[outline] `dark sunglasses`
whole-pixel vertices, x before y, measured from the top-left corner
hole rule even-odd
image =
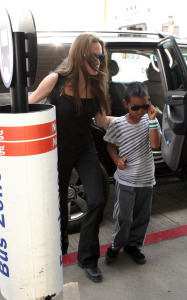
[[[136,111],[140,110],[141,109],[147,110],[149,107],[149,102],[148,102],[143,105],[131,105],[131,110]]]
[[[105,59],[105,55],[103,54],[99,54],[93,53],[92,56],[92,62],[94,62],[98,60],[99,60],[100,64],[102,64],[103,63]]]

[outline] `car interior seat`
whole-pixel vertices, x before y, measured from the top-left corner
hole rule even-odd
[[[125,86],[124,84],[120,82],[116,82],[112,81],[112,77],[118,74],[119,70],[119,68],[117,62],[114,60],[109,60],[108,64],[109,76],[109,92],[111,103],[111,115],[116,116],[121,116],[126,114],[127,113],[127,109],[124,106],[123,101],[125,98]]]
[[[148,68],[147,71],[147,76],[148,80],[144,81],[143,83],[147,86],[149,93],[151,103],[154,105],[158,112],[157,117],[158,120],[160,124],[161,127],[162,125],[162,114],[164,107],[164,101],[165,95],[163,86],[161,81],[160,74],[160,73],[153,68],[152,63],[150,63]]]

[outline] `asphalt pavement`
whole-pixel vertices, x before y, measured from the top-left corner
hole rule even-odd
[[[64,277],[64,284],[73,283],[78,283],[76,298],[74,294],[70,299],[66,293],[66,300],[114,300],[112,299],[121,300],[187,300],[187,235],[167,240],[142,247],[142,252],[145,254],[147,261],[145,265],[137,265],[128,255],[121,252],[116,262],[110,265],[106,265],[104,257],[100,258],[99,263],[99,267],[103,274],[103,281],[99,283],[94,283],[87,278],[83,270],[79,268],[77,264],[74,264],[64,267],[63,271]],[[63,299],[62,293],[54,300],[59,300]]]

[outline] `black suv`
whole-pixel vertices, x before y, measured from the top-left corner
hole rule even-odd
[[[100,36],[106,43],[109,62],[109,91],[111,99],[111,107],[112,111],[111,115],[120,116],[126,113],[123,103],[125,88],[131,81],[140,81],[145,83],[148,88],[151,102],[157,109],[158,113],[158,117],[162,131],[162,139],[160,148],[153,151],[154,156],[156,177],[157,183],[176,177],[184,181],[186,180],[187,168],[187,137],[186,133],[187,125],[187,41],[180,39],[180,37],[167,36],[167,33],[152,33],[136,31],[117,31],[113,32],[95,32],[95,34]],[[37,32],[38,46],[38,64],[36,77],[34,85],[28,90],[30,92],[35,89],[39,82],[63,60],[67,56],[71,43],[80,32]],[[74,169],[69,189],[69,228],[70,232],[78,230],[86,213],[87,208],[86,203],[86,196],[82,185],[78,175]],[[113,174],[116,168],[109,156],[106,149],[106,143],[103,139],[106,130],[96,127],[93,120],[92,129],[91,127],[103,174],[106,203],[109,195],[109,184],[113,182]],[[0,104],[6,104],[10,101],[8,92],[0,81]]]

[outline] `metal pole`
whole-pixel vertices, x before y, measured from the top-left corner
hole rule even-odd
[[[27,80],[26,66],[25,45],[25,33],[23,32],[13,32],[14,55],[14,70],[13,81],[10,88],[11,104],[11,112],[14,113],[19,113],[28,112],[29,110],[28,101]]]

